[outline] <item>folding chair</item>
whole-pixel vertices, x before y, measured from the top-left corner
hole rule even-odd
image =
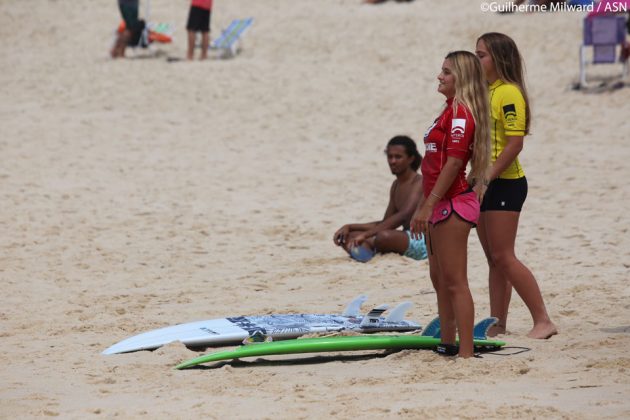
[[[231,22],[227,29],[223,30],[221,35],[215,40],[211,42],[209,49],[219,51],[221,58],[227,58],[235,56],[240,50],[241,37],[249,28],[252,25],[254,18],[248,18],[246,19],[236,19]]]
[[[583,42],[579,50],[580,60],[580,76],[579,87],[584,88],[588,86],[586,74],[587,65],[592,64],[609,64],[616,63],[618,59],[617,47],[624,44],[626,35],[625,20],[624,16],[607,15],[587,17],[584,19],[583,36]],[[628,75],[628,63],[626,60],[622,65],[622,72],[621,77],[624,78]],[[592,47],[592,55],[590,61],[586,51],[588,47]]]

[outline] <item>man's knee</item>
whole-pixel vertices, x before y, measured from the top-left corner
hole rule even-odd
[[[402,254],[405,252],[408,246],[407,237],[405,233],[400,231],[392,230],[385,230],[377,233],[374,238],[374,245],[376,249],[380,252],[396,252]]]

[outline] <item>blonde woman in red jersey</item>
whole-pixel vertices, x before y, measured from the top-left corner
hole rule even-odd
[[[423,178],[424,197],[414,215],[411,225],[412,232],[425,234],[429,251],[430,276],[437,294],[438,308],[441,325],[441,346],[437,349],[442,353],[464,357],[473,357],[474,306],[467,279],[467,244],[470,230],[477,223],[480,207],[479,198],[467,183],[465,171],[467,163],[471,163],[471,176],[483,181],[489,162],[489,105],[485,80],[479,61],[475,55],[466,51],[457,51],[447,54],[438,77],[438,91],[446,97],[446,105],[442,113],[430,127],[424,137],[425,155],[421,167]],[[459,348],[455,345],[459,335]]]

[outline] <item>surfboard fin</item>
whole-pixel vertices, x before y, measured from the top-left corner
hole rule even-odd
[[[494,317],[489,317],[480,321],[474,326],[473,335],[474,339],[483,340],[487,339],[487,331],[494,325],[498,322],[498,318]]]
[[[487,340],[487,333],[488,329],[497,323],[498,319],[494,317],[489,317],[480,321],[474,325],[473,334],[473,338],[476,340]],[[428,336],[436,338],[441,338],[440,323],[439,317],[436,317],[426,326],[421,335],[424,336]]]
[[[394,308],[389,314],[385,320],[387,322],[399,322],[403,321],[406,313],[412,305],[412,303],[407,301],[401,303]]]
[[[439,338],[440,336],[440,320],[438,316],[431,321],[427,325],[424,329],[421,335],[423,336]]]
[[[270,342],[274,340],[273,339],[272,336],[268,336],[263,332],[259,330],[256,330],[243,340],[242,344],[245,345],[257,344],[266,342]]]
[[[386,304],[381,304],[373,309],[364,316],[360,325],[361,328],[368,328],[371,326],[376,326],[380,324],[380,316],[390,307]]]
[[[363,295],[359,295],[350,302],[341,316],[354,317],[359,315],[362,304],[367,300],[367,296]]]

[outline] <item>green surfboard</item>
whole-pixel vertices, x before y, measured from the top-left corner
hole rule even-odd
[[[440,344],[440,338],[416,335],[370,335],[366,336],[343,336],[308,338],[251,344],[242,346],[232,350],[216,352],[189,360],[177,365],[175,369],[183,369],[205,363],[247,357],[273,355],[326,352],[397,349],[430,349]],[[500,341],[474,339],[475,347],[490,348],[502,348],[507,343]]]

